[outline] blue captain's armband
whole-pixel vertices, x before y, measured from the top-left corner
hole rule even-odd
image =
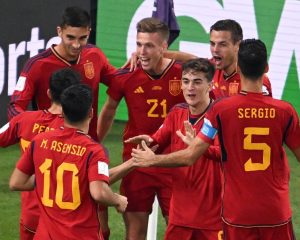
[[[201,133],[207,137],[211,139],[214,139],[217,133],[217,129],[214,128],[209,120],[205,118],[204,121],[204,123],[201,129]]]

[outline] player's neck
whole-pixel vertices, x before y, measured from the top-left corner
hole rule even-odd
[[[223,69],[224,75],[226,77],[231,76],[235,71],[236,73],[236,63],[232,64],[226,68]]]
[[[62,45],[63,44],[59,44],[55,46],[54,46],[53,50],[54,49],[56,53],[57,54],[62,58],[69,62],[73,62],[77,60],[78,59],[78,55],[75,59],[75,57],[71,58],[70,57],[67,53]]]
[[[161,59],[158,63],[155,68],[150,71],[148,71],[146,72],[150,75],[159,75],[163,74],[163,73],[170,64],[172,60],[167,58],[161,58]]]
[[[82,122],[76,123],[71,123],[67,121],[69,120],[65,119],[64,124],[65,127],[72,128],[79,130],[86,134],[88,134],[89,128],[89,120],[86,120]]]
[[[255,80],[248,79],[243,76],[241,76],[241,84],[242,88],[241,90],[243,91],[256,93],[260,93],[262,92],[263,80],[263,76]]]
[[[62,108],[60,104],[52,103],[50,107],[49,109],[48,107],[48,112],[52,113],[53,114],[62,114]]]
[[[189,110],[192,115],[198,115],[203,113],[206,112],[207,109],[211,102],[211,100],[208,96],[204,101],[199,103],[197,106],[193,106],[189,105]]]

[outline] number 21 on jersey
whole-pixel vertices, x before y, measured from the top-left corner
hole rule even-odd
[[[165,118],[167,115],[167,103],[166,99],[161,100],[160,103],[158,99],[147,99],[147,104],[150,105],[150,108],[148,112],[147,113],[147,117],[156,118],[160,118],[158,117]]]

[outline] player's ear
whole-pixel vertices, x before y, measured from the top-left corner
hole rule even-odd
[[[167,41],[164,40],[162,44],[162,46],[163,52],[167,51],[168,47],[168,45]]]
[[[47,89],[47,95],[50,100],[52,100],[52,96],[50,90],[51,89]]]
[[[93,113],[94,115],[93,111],[94,111],[92,107],[91,106],[88,116],[91,120],[93,117]]]
[[[62,28],[59,26],[57,26],[57,34],[60,38],[62,34]]]
[[[267,73],[269,70],[269,65],[267,63],[265,67],[264,73]]]
[[[211,82],[208,82],[208,87],[207,92],[210,92],[212,90],[213,86],[213,81],[209,81]]]

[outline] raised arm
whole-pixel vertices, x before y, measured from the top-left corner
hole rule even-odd
[[[35,79],[39,77],[40,71],[40,67],[38,66],[36,67],[30,66],[29,61],[28,61],[20,75],[13,93],[11,97],[7,112],[8,114],[8,119],[12,119],[13,117],[26,110],[30,102],[34,97],[34,96],[36,89],[37,84],[35,84]],[[24,71],[25,68],[28,71]],[[30,69],[29,71],[28,68]]]
[[[185,62],[192,59],[198,58],[198,57],[192,54],[184,52],[177,51],[173,51],[169,50],[164,52],[164,57],[172,59],[174,59],[181,62]]]
[[[110,129],[113,123],[113,122],[117,107],[119,103],[120,102],[116,101],[109,96],[108,96],[106,101],[102,108],[98,118],[97,129],[97,133],[99,142],[102,142],[106,136]]]

